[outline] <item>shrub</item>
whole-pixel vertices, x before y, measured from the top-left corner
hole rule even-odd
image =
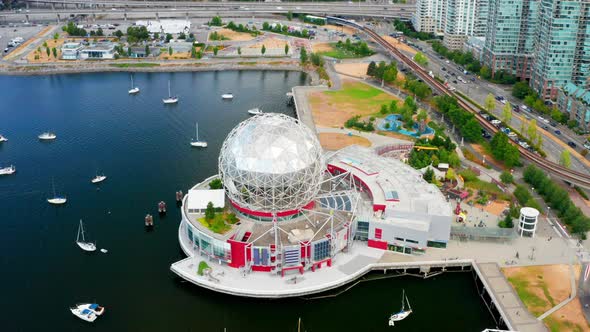
[[[198,266],[198,270],[197,274],[201,276],[203,275],[203,271],[206,269],[210,268],[206,262],[204,261],[200,261]]]

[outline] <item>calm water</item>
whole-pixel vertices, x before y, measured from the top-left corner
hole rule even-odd
[[[302,317],[305,331],[385,331],[388,314],[399,308],[402,287],[408,292],[415,313],[395,327],[404,331],[479,331],[494,324],[475,292],[470,274],[448,274],[429,280],[406,278],[367,282],[336,298],[308,301],[298,299],[274,301],[253,300],[220,295],[180,281],[169,269],[170,264],[183,257],[177,242],[177,229],[181,215],[174,205],[174,192],[179,189],[183,191],[216,171],[218,152],[225,136],[236,124],[248,117],[246,110],[254,107],[294,115],[285,102],[285,94],[292,86],[306,84],[306,75],[290,72],[212,72],[208,73],[144,73],[135,75],[135,83],[142,89],[138,96],[128,96],[129,75],[123,73],[21,77],[0,77],[0,132],[10,140],[0,146],[0,165],[16,164],[17,175],[0,178],[0,325],[4,331],[58,330],[135,331],[224,331],[296,331],[297,317]],[[91,326],[70,314],[68,306],[77,302],[93,300],[107,306],[107,313]],[[74,244],[79,218],[84,219],[89,238],[110,253],[85,254]],[[158,200],[168,201],[169,213],[164,219],[157,219],[154,232],[145,232],[142,217],[148,212],[154,214]],[[44,200],[52,194],[52,178],[57,192],[68,196],[68,204],[62,207],[51,206]],[[208,141],[209,147],[203,150],[192,149],[189,144],[198,120],[200,138]],[[160,100],[167,95],[167,80],[181,99],[178,105],[164,106]],[[46,130],[54,131],[58,137],[53,143],[38,142],[37,135]],[[89,182],[98,170],[109,177],[98,189]],[[220,94],[233,91],[235,98],[230,102],[221,101]]]

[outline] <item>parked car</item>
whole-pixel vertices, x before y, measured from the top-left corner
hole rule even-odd
[[[555,134],[560,135],[561,135],[561,134],[560,130],[555,130],[555,132],[554,130]]]
[[[550,121],[550,125],[554,127],[557,127],[558,124],[557,123],[552,121],[551,123]]]
[[[441,68],[442,71],[446,71],[446,68],[444,67]]]
[[[590,149],[590,143],[586,142],[585,144],[584,142],[584,146],[586,149]]]
[[[577,144],[576,143],[572,141],[568,141],[568,145],[573,148],[577,148]]]

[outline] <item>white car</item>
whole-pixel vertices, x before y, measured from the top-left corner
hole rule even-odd
[[[493,120],[490,122],[494,125],[498,125],[502,123],[500,120],[496,119],[494,120]]]
[[[584,143],[584,147],[587,149],[590,149],[590,143]]]
[[[280,10],[284,9],[280,6],[277,6],[276,9]]]
[[[517,134],[515,132],[511,132],[506,135],[509,137],[517,137]]]

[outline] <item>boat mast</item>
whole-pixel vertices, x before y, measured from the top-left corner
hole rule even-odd
[[[404,288],[402,295],[402,307],[401,311],[403,312],[405,308],[405,290]]]
[[[197,143],[199,141],[198,130],[198,122],[196,122],[196,139]]]
[[[82,221],[80,218],[79,232],[79,234],[81,229],[82,238],[82,242],[86,242],[85,239],[83,225]]]
[[[171,92],[170,85],[170,81],[169,79],[168,86],[169,94],[169,98],[171,98]]]
[[[131,75],[131,89],[133,89],[133,84],[134,86],[133,81],[133,75]]]

